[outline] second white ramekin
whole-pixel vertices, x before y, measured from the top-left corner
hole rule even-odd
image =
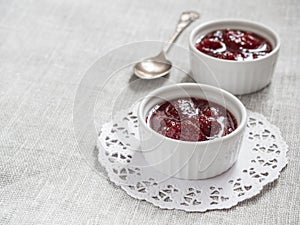
[[[195,28],[191,33],[189,41],[190,57],[190,64],[193,78],[196,82],[212,85],[226,90],[234,94],[245,94],[257,91],[268,85],[271,81],[278,55],[280,46],[280,40],[278,34],[271,29],[259,23],[245,20],[235,19],[225,19],[223,20],[217,20],[204,23]],[[199,51],[195,46],[198,39],[212,31],[227,28],[244,30],[256,33],[267,39],[271,42],[273,49],[270,53],[263,57],[249,61],[234,61],[221,59],[213,57]]]

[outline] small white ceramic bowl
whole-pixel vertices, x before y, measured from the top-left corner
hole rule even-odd
[[[280,40],[278,34],[271,29],[259,23],[245,20],[235,19],[225,19],[223,20],[217,20],[204,23],[195,28],[191,33],[189,38],[190,58],[191,69],[194,80],[198,82],[215,86],[226,90],[234,94],[245,94],[257,91],[268,85],[271,81],[278,55],[280,46]],[[260,58],[249,61],[238,61],[226,60],[213,57],[199,51],[195,46],[196,42],[203,36],[212,31],[226,28],[233,29],[239,29],[256,33],[270,41],[273,49],[270,53]]]
[[[237,159],[240,148],[241,142],[246,125],[246,110],[242,103],[232,94],[219,88],[207,85],[191,83],[181,83],[160,88],[152,92],[143,99],[139,106],[138,115],[140,127],[141,145],[141,150],[148,164],[164,174],[178,178],[189,179],[204,179],[215,176],[224,172],[230,168],[234,164]],[[181,97],[196,97],[217,103],[230,111],[236,117],[238,128],[228,135],[211,140],[200,142],[191,142],[172,139],[164,136],[153,130],[146,122],[146,118],[149,111],[157,104],[162,102]]]

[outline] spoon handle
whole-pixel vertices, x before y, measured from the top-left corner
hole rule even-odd
[[[177,24],[176,30],[169,40],[165,46],[163,50],[166,54],[167,53],[172,45],[177,39],[184,29],[188,27],[193,21],[197,20],[200,16],[200,15],[198,12],[194,11],[186,11],[182,13],[179,20]]]

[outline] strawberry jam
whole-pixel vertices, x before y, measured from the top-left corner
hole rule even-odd
[[[272,45],[268,40],[261,36],[252,32],[245,31],[241,30],[227,29],[222,30],[218,30],[211,32],[207,34],[203,37],[199,39],[195,45],[198,50],[206,54],[217,58],[229,60],[242,61],[247,61],[262,57],[271,52],[272,50]]]
[[[205,141],[224,136],[234,131],[237,127],[237,123],[235,117],[226,109],[220,105],[203,99],[191,97],[193,98],[178,98],[155,105],[149,112],[147,116],[146,121],[151,128],[157,132],[167,137],[174,139],[186,141]]]

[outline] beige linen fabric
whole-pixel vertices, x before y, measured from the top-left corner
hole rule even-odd
[[[0,224],[131,224],[300,224],[300,175],[300,138],[300,75],[298,66],[300,61],[300,2],[296,0],[239,1],[235,0],[224,1],[220,0],[159,1],[121,0],[107,1],[85,0],[18,0],[0,2]],[[73,130],[73,106],[77,88],[86,70],[101,56],[113,48],[137,41],[152,40],[166,41],[172,31],[181,10],[194,9],[202,12],[202,21],[219,18],[243,18],[262,22],[272,27],[279,33],[282,42],[280,55],[272,84],[258,93],[240,97],[248,109],[264,114],[269,120],[280,128],[290,148],[289,155],[289,165],[283,172],[279,180],[267,186],[258,196],[246,201],[231,209],[204,213],[189,213],[173,210],[161,210],[146,202],[133,199],[108,181],[103,175],[103,171],[96,163],[92,166],[79,150]],[[197,24],[193,24],[178,41],[178,45],[187,48],[188,33]],[[118,86],[116,82],[111,91],[110,96]],[[89,149],[92,155],[94,149]]]

